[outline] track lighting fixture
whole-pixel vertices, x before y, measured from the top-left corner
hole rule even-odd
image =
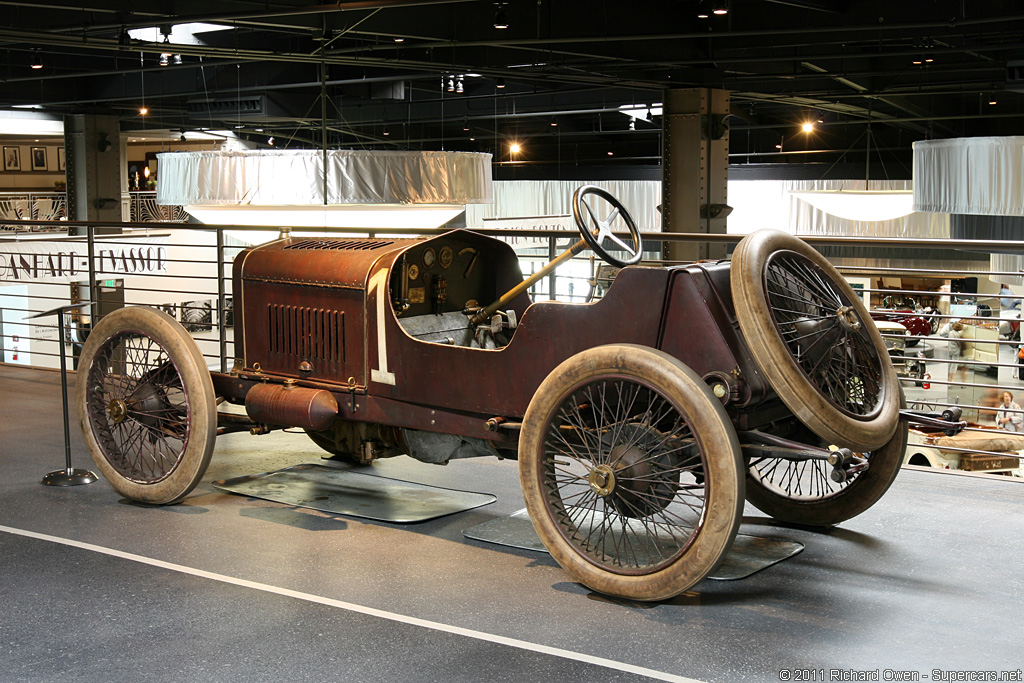
[[[455,92],[459,94],[463,94],[464,90],[463,76],[459,75],[456,82]]]
[[[447,92],[453,92],[455,91],[455,87],[453,78],[449,77],[447,83]]]
[[[169,65],[172,53],[168,52],[164,52],[159,55],[159,66],[164,67]],[[169,33],[164,33],[164,37],[163,44],[169,46]]]
[[[509,23],[504,8],[508,4],[504,2],[498,2],[494,4],[498,7],[494,19],[494,29],[509,29]]]

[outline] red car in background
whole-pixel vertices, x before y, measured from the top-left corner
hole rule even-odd
[[[871,309],[871,318],[880,321],[889,321],[899,323],[906,327],[912,337],[930,336],[933,332],[932,324],[927,317],[915,311],[913,300],[910,300],[910,306],[906,307],[893,308]],[[916,346],[920,340],[912,338],[907,341],[907,346]],[[888,303],[888,296],[884,303]]]

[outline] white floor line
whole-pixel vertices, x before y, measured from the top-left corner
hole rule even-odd
[[[233,577],[74,540],[0,525],[0,532],[56,543],[211,580],[333,607],[357,613],[429,629],[571,660],[592,664],[606,668],[674,683],[703,683],[698,680],[577,652],[418,618],[307,593]]]

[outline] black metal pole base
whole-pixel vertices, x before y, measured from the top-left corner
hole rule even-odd
[[[54,471],[46,474],[41,481],[42,485],[55,486],[74,486],[90,484],[98,480],[97,475],[88,470],[76,469],[69,468]]]

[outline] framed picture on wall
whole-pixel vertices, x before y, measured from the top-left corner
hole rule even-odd
[[[3,146],[3,167],[5,171],[21,171],[20,147],[14,146]]]
[[[31,170],[36,171],[47,171],[46,149],[45,147],[31,147]]]
[[[63,147],[57,147],[57,171],[65,171],[66,167],[65,148]]]

